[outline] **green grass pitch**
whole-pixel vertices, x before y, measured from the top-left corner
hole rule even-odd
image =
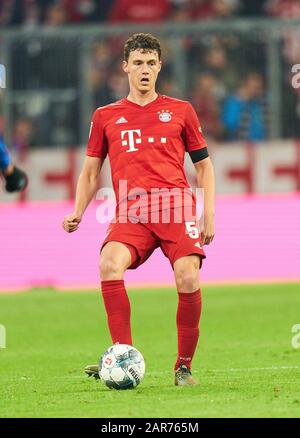
[[[292,326],[300,323],[300,285],[296,284],[258,285],[203,287],[203,308],[200,340],[193,365],[193,372],[200,386],[187,388],[174,386],[172,369],[176,354],[176,331],[175,318],[177,298],[175,289],[157,289],[129,290],[132,306],[132,323],[134,344],[144,355],[146,362],[146,376],[140,386],[133,390],[123,391],[108,390],[101,382],[84,377],[83,369],[86,364],[97,363],[99,356],[111,344],[106,325],[106,318],[99,292],[57,292],[53,290],[35,290],[24,294],[0,294],[0,323],[6,327],[6,349],[0,349],[0,417],[92,417],[105,418],[124,417],[161,418],[178,417],[300,417],[300,349],[292,348]]]

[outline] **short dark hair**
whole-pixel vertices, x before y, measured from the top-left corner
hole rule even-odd
[[[136,33],[126,40],[124,47],[124,60],[127,62],[129,58],[130,52],[140,49],[143,52],[157,51],[159,59],[161,59],[161,48],[159,40],[155,37],[149,33]]]

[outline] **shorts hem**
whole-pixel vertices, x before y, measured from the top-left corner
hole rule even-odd
[[[174,265],[177,260],[183,257],[192,256],[190,255],[195,255],[199,256],[200,260],[200,262],[199,271],[202,267],[203,260],[207,257],[206,256],[204,253],[195,252],[191,251],[191,252],[184,253],[174,257],[174,259],[172,260],[169,259],[172,268],[174,271]]]
[[[139,255],[136,247],[130,243],[128,243],[128,242],[116,239],[111,239],[113,240],[104,241],[100,249],[100,255],[104,247],[107,243],[114,242],[120,243],[126,246],[130,252],[132,261],[131,265],[126,269],[136,269],[139,265],[140,257]]]

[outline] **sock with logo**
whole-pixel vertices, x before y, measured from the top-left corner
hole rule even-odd
[[[202,298],[200,288],[196,291],[191,293],[184,293],[178,292],[179,299],[176,320],[177,324],[178,346],[178,354],[174,369],[176,370],[180,365],[186,365],[188,369],[190,369],[192,360],[197,346],[199,335],[199,325],[202,306]]]

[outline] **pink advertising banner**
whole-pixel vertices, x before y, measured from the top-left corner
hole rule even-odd
[[[65,289],[74,289],[97,288],[99,284],[98,263],[99,249],[108,225],[97,222],[96,214],[99,203],[90,206],[77,232],[70,234],[64,232],[61,225],[64,216],[72,211],[72,204],[67,202],[26,202],[22,203],[0,205],[0,291],[4,292],[28,289],[34,287],[53,287]],[[217,198],[216,219],[216,234],[214,242],[205,249],[207,257],[203,264],[200,276],[204,283],[231,283],[278,281],[300,281],[300,195],[274,195],[225,196]],[[170,263],[158,248],[143,266],[126,272],[127,287],[174,285],[173,273]]]

